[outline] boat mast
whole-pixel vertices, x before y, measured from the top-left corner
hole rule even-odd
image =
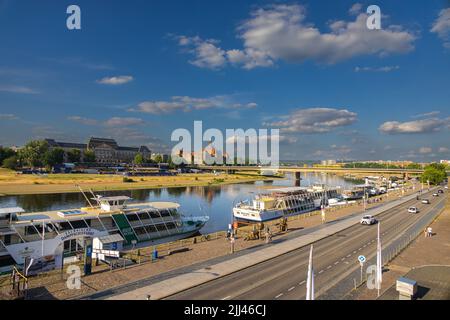
[[[86,195],[82,189],[79,185],[76,185],[86,200],[91,207],[91,208],[95,208],[94,207],[87,196]]]

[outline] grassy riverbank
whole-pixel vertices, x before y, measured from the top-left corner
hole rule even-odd
[[[218,174],[218,175],[206,173],[202,174],[180,174],[176,176],[131,177],[132,182],[124,182],[122,176],[118,175],[82,174],[59,174],[37,175],[23,175],[7,169],[0,169],[0,195],[40,194],[78,192],[77,184],[84,189],[91,189],[95,191],[158,188],[218,185],[277,179],[276,177],[264,177],[252,172],[244,172],[236,174]]]

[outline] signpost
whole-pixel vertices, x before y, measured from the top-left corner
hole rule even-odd
[[[360,264],[361,276],[361,284],[363,281],[363,267],[366,260],[366,257],[364,255],[360,255],[359,257],[358,255],[358,260]]]

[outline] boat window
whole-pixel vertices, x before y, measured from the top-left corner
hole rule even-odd
[[[38,233],[35,227],[33,226],[29,226],[25,227],[25,235],[29,235],[38,234]]]
[[[158,231],[162,231],[166,230],[166,226],[165,228],[164,224],[158,224],[156,227]]]
[[[135,228],[135,230],[136,234],[141,235],[146,233],[145,229],[142,227],[137,227],[139,228]]]
[[[151,210],[150,215],[152,219],[159,218],[160,218],[160,216],[158,212],[152,211]]]
[[[167,229],[173,229],[177,226],[172,222],[169,222],[165,224],[165,227],[167,227]]]
[[[62,231],[71,230],[72,228],[68,222],[60,222],[60,230]]]
[[[5,235],[3,241],[4,244],[7,245],[11,244],[11,235]]]
[[[4,267],[14,265],[16,263],[14,259],[9,255],[3,255],[5,256],[0,256],[0,267]]]
[[[148,213],[144,212],[139,212],[138,215],[141,220],[145,220],[149,219],[149,217]]]
[[[164,209],[165,210],[161,210],[160,212],[162,217],[166,217],[170,216],[170,212],[169,211]]]
[[[134,214],[128,214],[126,215],[127,219],[131,222],[134,221],[138,221],[139,219],[137,215],[133,213]]]
[[[89,226],[82,220],[73,220],[75,221],[70,221],[70,223],[73,227],[75,229],[81,228],[85,228]]]
[[[146,226],[145,228],[148,233],[156,232],[156,227],[153,225],[149,225],[151,226]]]

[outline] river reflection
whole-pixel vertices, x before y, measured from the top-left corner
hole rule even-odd
[[[228,185],[196,187],[182,187],[120,191],[98,192],[103,195],[126,195],[133,198],[133,202],[156,201],[172,201],[180,203],[182,212],[186,215],[210,215],[210,220],[202,230],[203,234],[226,229],[231,220],[233,205],[242,200],[248,198],[270,186],[295,186],[293,175],[287,175],[286,179],[270,181],[261,181]],[[28,212],[44,211],[82,207],[88,204],[81,193],[65,193],[61,194],[25,195],[0,197],[0,207],[9,207],[18,206],[23,208]],[[339,186],[346,188],[361,181],[348,180],[336,175],[308,173],[302,175],[301,185],[306,186],[317,183],[323,183],[329,186]]]

